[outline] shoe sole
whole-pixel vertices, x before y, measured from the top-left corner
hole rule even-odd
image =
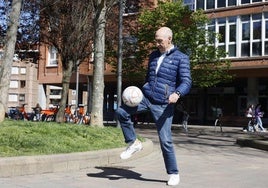
[[[120,156],[121,159],[124,160],[131,158],[134,154],[142,150],[144,148],[142,147],[132,153],[129,157],[125,158],[123,158]]]

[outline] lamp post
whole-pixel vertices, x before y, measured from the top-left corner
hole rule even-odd
[[[77,61],[76,64],[76,70],[77,68],[76,73],[76,110],[79,106],[79,61]]]
[[[118,52],[117,75],[117,109],[120,105],[121,107],[121,102],[122,84],[122,53],[123,39],[122,35],[123,31],[123,16],[125,5],[125,0],[120,0],[119,3],[119,22],[118,26],[119,32],[118,48]],[[118,120],[117,121],[117,127],[120,127],[120,124]]]

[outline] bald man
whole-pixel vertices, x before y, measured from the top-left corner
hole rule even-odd
[[[126,144],[128,142],[128,147],[120,155],[121,159],[128,159],[135,153],[142,149],[142,143],[137,139],[133,123],[131,120],[131,115],[142,112],[150,111],[154,120],[156,125],[163,157],[167,174],[169,175],[168,185],[173,186],[178,185],[180,181],[179,171],[175,154],[172,137],[171,128],[173,117],[175,103],[182,97],[189,93],[192,82],[190,71],[189,57],[178,50],[177,48],[172,42],[173,33],[171,29],[167,27],[160,27],[155,34],[155,43],[158,49],[152,52],[149,57],[148,69],[146,77],[146,82],[142,89],[144,96],[142,102],[136,107],[129,107],[124,104],[117,109],[116,115],[121,125]]]

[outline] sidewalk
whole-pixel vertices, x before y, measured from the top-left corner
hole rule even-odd
[[[137,128],[137,134],[149,139],[144,144],[144,149],[135,155],[129,160],[123,161],[119,159],[119,155],[125,148],[93,152],[78,153],[66,155],[43,156],[28,158],[21,157],[10,159],[4,158],[0,158],[0,186],[6,188],[30,188],[41,187],[48,188],[52,187],[59,188],[124,188],[129,187],[133,188],[138,187],[155,188],[166,187],[167,174],[166,176],[162,157],[159,146],[157,134],[155,129],[146,125],[142,125]],[[249,188],[253,187],[263,188],[267,187],[268,165],[267,151],[248,147],[243,140],[251,140],[261,145],[267,145],[268,133],[260,134],[252,134],[244,133],[241,128],[227,127],[223,127],[223,132],[214,131],[214,127],[202,126],[189,126],[189,130],[188,134],[184,133],[182,127],[173,126],[173,138],[181,174],[181,184],[177,187],[190,188],[223,188],[227,187],[238,188]],[[237,145],[238,141],[244,143],[244,146]]]

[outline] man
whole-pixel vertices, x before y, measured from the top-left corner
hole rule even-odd
[[[137,112],[150,111],[156,124],[157,130],[159,136],[160,144],[164,160],[166,171],[170,176],[167,184],[173,186],[179,184],[180,180],[179,171],[177,165],[175,153],[172,140],[171,128],[174,111],[174,107],[177,100],[187,94],[191,87],[190,65],[188,56],[182,53],[173,45],[172,40],[173,34],[170,28],[166,27],[162,27],[155,33],[155,40],[158,50],[154,51],[150,54],[145,86],[142,86],[144,97],[140,104],[136,107],[130,107],[123,105],[117,109],[116,114],[121,126],[125,140],[129,145],[125,151],[120,154],[121,159],[128,159],[136,152],[140,151],[142,148],[141,142],[137,139],[133,124],[131,121],[131,115],[137,113]]]

